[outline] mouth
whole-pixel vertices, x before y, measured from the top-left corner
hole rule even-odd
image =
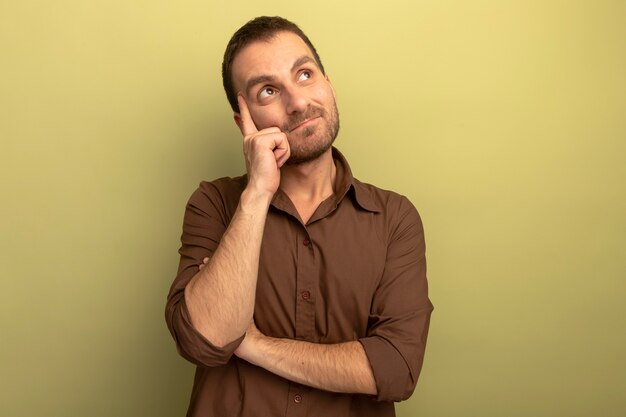
[[[314,116],[303,121],[299,124],[290,130],[289,131],[290,133],[295,131],[299,129],[307,126],[312,123],[320,117],[321,116]]]

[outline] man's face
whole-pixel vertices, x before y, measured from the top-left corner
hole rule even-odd
[[[301,38],[290,32],[280,32],[268,41],[256,41],[243,48],[234,59],[232,66],[232,73],[235,90],[244,96],[252,118],[258,130],[276,126],[286,134],[290,145],[291,156],[287,164],[298,164],[315,159],[329,149],[338,133],[339,123],[334,90],[329,80],[323,74],[317,65],[311,51]],[[238,114],[234,114],[237,123],[241,128],[241,120]]]

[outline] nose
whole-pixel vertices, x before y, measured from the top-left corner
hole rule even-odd
[[[285,103],[285,109],[288,114],[302,113],[306,110],[309,104],[308,98],[302,89],[296,86],[292,86],[288,88],[283,90],[283,99]]]

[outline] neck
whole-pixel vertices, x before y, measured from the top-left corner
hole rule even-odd
[[[336,171],[331,149],[318,158],[312,161],[303,164],[295,165],[284,165],[281,169],[281,177],[280,188],[291,200],[302,216],[301,210],[306,212],[317,207],[321,202],[333,194]]]

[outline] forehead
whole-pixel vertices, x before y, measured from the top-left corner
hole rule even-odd
[[[303,56],[309,56],[315,62],[312,52],[303,40],[296,34],[289,32],[280,32],[268,40],[254,41],[242,49],[236,56],[233,61],[232,68],[232,75],[235,88],[237,92],[241,91],[247,80],[252,78],[266,75],[278,77],[288,74],[291,70],[294,62]]]

